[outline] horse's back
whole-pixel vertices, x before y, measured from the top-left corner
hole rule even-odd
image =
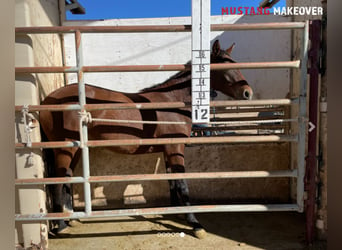
[[[106,89],[94,86],[89,85],[85,85],[86,98],[88,103],[108,103],[110,102],[129,103],[134,101],[124,93],[119,92]],[[54,91],[50,94],[43,100],[42,104],[57,104],[72,103],[76,103],[79,101],[78,92],[79,94],[78,88],[78,84],[72,84],[65,86]]]

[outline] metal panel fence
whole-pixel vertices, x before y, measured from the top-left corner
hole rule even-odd
[[[27,185],[67,183],[83,183],[85,196],[85,212],[64,213],[16,214],[14,220],[23,221],[109,217],[131,215],[194,213],[209,212],[252,211],[303,211],[304,203],[305,144],[306,138],[306,87],[308,36],[308,22],[286,22],[281,23],[231,24],[211,24],[211,31],[239,30],[286,29],[299,29],[303,30],[301,56],[298,60],[282,62],[258,62],[227,64],[211,64],[211,70],[219,70],[235,68],[243,69],[260,68],[297,68],[301,70],[300,89],[300,97],[296,100],[283,99],[275,100],[228,101],[218,101],[210,103],[212,107],[232,106],[285,105],[299,105],[300,112],[299,117],[290,121],[297,121],[299,125],[298,134],[294,135],[235,136],[187,138],[165,138],[159,139],[88,141],[86,123],[82,123],[80,133],[82,140],[69,142],[34,142],[29,144],[23,142],[15,144],[18,150],[30,147],[37,148],[82,147],[83,177],[19,179],[15,181],[15,185]],[[137,144],[144,145],[190,143],[246,143],[269,142],[284,142],[298,142],[298,168],[293,170],[273,171],[223,172],[200,173],[164,174],[142,175],[96,176],[90,176],[89,163],[89,147],[124,145],[133,145]],[[261,205],[257,204],[243,205],[216,205],[131,209],[122,209],[106,211],[92,211],[90,183],[100,182],[170,180],[171,179],[201,179],[224,178],[259,178],[263,177],[297,177],[297,204],[281,204]],[[181,102],[169,103],[107,104],[86,104],[85,87],[83,76],[84,72],[107,72],[120,71],[124,72],[137,71],[172,71],[179,70],[183,71],[190,70],[190,65],[159,65],[95,66],[83,66],[81,33],[150,32],[191,32],[191,26],[185,25],[165,25],[163,26],[108,26],[104,27],[90,26],[46,27],[24,27],[16,28],[16,34],[75,33],[77,65],[73,67],[16,67],[16,73],[49,73],[78,72],[79,85],[79,104],[65,105],[50,105],[16,106],[15,111],[21,111],[25,108],[28,112],[46,110],[56,111],[67,110],[79,110],[84,113],[91,110],[106,109],[126,109],[181,108],[190,104]]]

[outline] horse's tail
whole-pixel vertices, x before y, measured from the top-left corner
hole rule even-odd
[[[53,149],[49,148],[43,148],[42,153],[42,157],[45,167],[45,172],[47,177],[53,177],[55,176],[54,163],[55,162]],[[49,141],[41,126],[40,128],[41,136],[41,140],[42,142],[46,142]]]
[[[55,175],[54,164],[54,154],[53,149],[49,148],[43,148],[42,153],[42,159],[44,164],[45,170],[45,177],[54,177]],[[46,201],[46,205],[48,212],[53,212],[53,208],[54,204],[53,199],[53,186],[55,185],[46,185],[45,191],[47,200]],[[41,136],[41,140],[42,142],[46,142],[49,140],[48,139],[42,128],[43,127],[40,127]],[[49,223],[50,231],[54,228],[53,222],[51,220]]]

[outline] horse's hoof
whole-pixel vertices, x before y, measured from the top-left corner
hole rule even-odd
[[[68,227],[63,228],[59,230],[58,228],[57,233],[58,234],[69,234],[71,231],[70,227],[66,226]]]
[[[195,237],[199,238],[197,239],[201,239],[205,238],[207,233],[206,232],[203,228],[198,228],[200,229],[195,229],[194,232]]]
[[[70,220],[68,224],[70,225],[68,226],[75,227],[76,227],[82,224],[83,223],[79,220]]]

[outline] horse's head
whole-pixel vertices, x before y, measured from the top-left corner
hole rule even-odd
[[[243,99],[248,100],[252,99],[253,91],[242,74],[239,69],[230,69],[226,70],[221,70],[211,71],[211,85],[213,89],[220,91],[225,94],[235,99]],[[230,55],[234,46],[234,44],[226,50],[221,50],[219,41],[217,39],[212,47],[211,58],[211,63],[235,63],[235,62]]]

